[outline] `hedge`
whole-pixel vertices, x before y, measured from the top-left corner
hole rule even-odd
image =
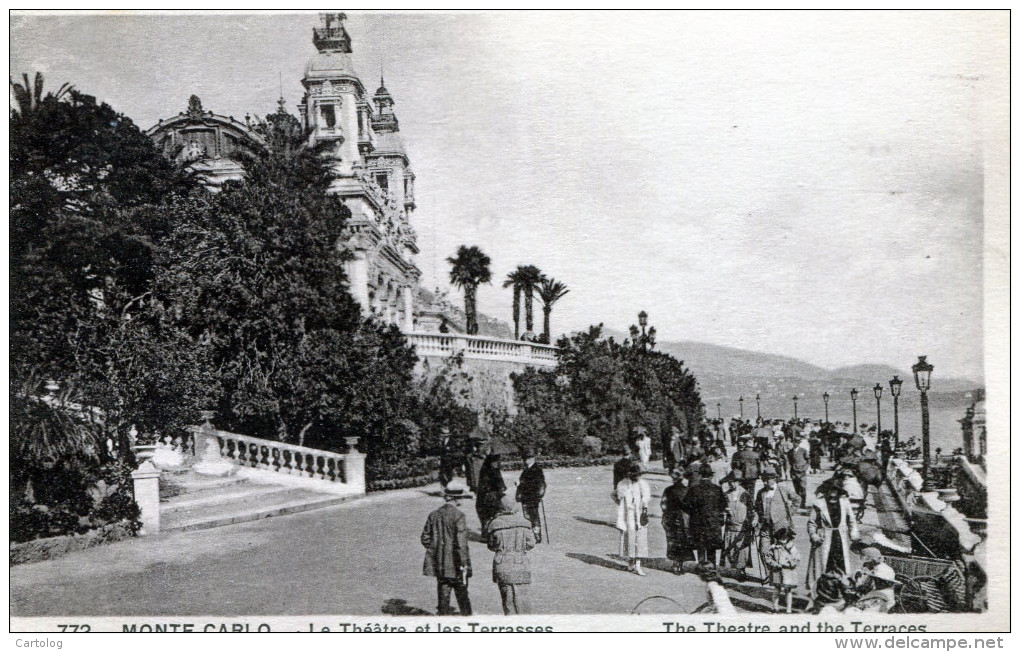
[[[416,460],[409,460],[403,464],[408,468],[414,468],[417,461],[427,466],[434,466],[435,470],[426,473],[401,477],[382,478],[369,481],[367,485],[367,491],[371,492],[392,490],[425,486],[437,482],[439,474],[438,470],[439,462],[439,457],[429,457]],[[602,456],[594,458],[580,456],[566,457],[544,458],[540,456],[538,460],[543,469],[565,468],[612,465],[618,460],[620,456]],[[512,460],[502,463],[501,468],[505,471],[514,471],[521,470],[524,465],[523,460]],[[395,464],[388,468],[396,468]]]
[[[57,558],[73,552],[134,537],[136,526],[129,519],[97,528],[82,534],[76,534],[36,539],[28,542],[10,544],[10,564],[15,565]]]

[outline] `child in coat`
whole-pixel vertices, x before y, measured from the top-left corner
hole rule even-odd
[[[771,572],[771,581],[776,590],[773,599],[773,611],[777,612],[780,596],[785,596],[786,613],[792,613],[792,605],[793,591],[797,586],[796,570],[801,561],[801,556],[795,545],[795,532],[789,528],[781,528],[774,533],[773,544],[766,553],[765,561]]]

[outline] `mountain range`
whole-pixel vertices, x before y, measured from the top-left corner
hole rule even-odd
[[[751,396],[755,392],[770,392],[820,394],[825,391],[834,391],[840,388],[856,387],[870,396],[870,388],[879,382],[888,392],[888,382],[895,374],[904,381],[904,389],[913,388],[913,376],[910,369],[897,369],[886,364],[864,363],[829,369],[791,357],[693,341],[658,341],[655,348],[682,361],[696,375],[703,397],[707,400],[717,397]],[[939,377],[936,370],[933,380],[933,392],[946,393],[965,393],[981,386],[981,382],[968,379]],[[628,336],[623,332],[608,330],[604,334],[621,341]]]

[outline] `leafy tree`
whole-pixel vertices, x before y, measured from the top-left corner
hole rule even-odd
[[[451,283],[463,290],[465,297],[465,310],[467,322],[466,327],[467,333],[472,335],[478,333],[476,298],[477,288],[479,284],[491,282],[490,258],[476,246],[469,246],[461,245],[458,249],[456,257],[448,257],[447,261],[451,266],[450,277]]]
[[[175,321],[172,296],[156,297],[152,291],[164,228],[144,218],[151,207],[192,191],[194,183],[157,154],[147,137],[124,116],[65,85],[56,93],[43,95],[41,74],[31,89],[26,75],[24,85],[10,84],[19,108],[10,114],[10,273],[10,382],[12,449],[12,524],[17,524],[19,539],[90,528],[99,519],[135,518],[127,475],[132,459],[127,450],[134,432],[149,440],[194,422],[208,388],[200,348]],[[93,497],[98,482],[110,493]],[[44,401],[48,386],[60,388]]]
[[[412,375],[416,357],[397,328],[362,318],[360,306],[350,294],[343,271],[344,252],[339,248],[350,213],[339,198],[326,192],[332,179],[318,153],[288,145],[301,136],[285,116],[275,115],[265,121],[279,142],[266,155],[246,161],[246,181],[227,183],[219,194],[189,197],[170,206],[167,221],[178,225],[168,239],[167,265],[159,288],[187,297],[181,306],[192,337],[207,343],[219,383],[218,425],[241,433],[330,450],[342,450],[345,436],[364,436],[370,460],[384,452],[395,424],[413,412]]]
[[[666,354],[644,350],[628,342],[620,343],[602,337],[601,325],[558,341],[558,364],[555,370],[528,369],[512,376],[519,412],[511,427],[512,437],[516,442],[537,447],[541,450],[572,454],[581,454],[584,436],[597,436],[610,448],[622,448],[633,426],[640,424],[664,434],[675,420],[683,418],[697,424],[703,415],[703,408],[693,375],[677,360]]]
[[[553,305],[565,296],[570,291],[565,284],[552,278],[547,278],[543,277],[538,292],[543,304],[543,308],[544,320],[542,341],[548,344],[551,340],[550,329],[551,331],[550,318]]]

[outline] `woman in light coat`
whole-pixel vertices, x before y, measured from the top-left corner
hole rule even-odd
[[[856,518],[846,492],[835,480],[828,480],[819,487],[816,500],[811,506],[807,527],[811,548],[806,577],[806,588],[809,595],[814,599],[816,582],[826,571],[836,570],[848,577],[852,575],[850,564],[850,543],[859,538]]]
[[[495,553],[493,560],[493,582],[498,585],[505,615],[526,614],[530,613],[529,588],[531,581],[531,566],[526,552],[536,547],[536,538],[530,522],[519,514],[519,505],[513,497],[504,494],[499,504],[499,514],[492,519],[485,530],[488,548]]]
[[[631,467],[627,477],[617,485],[616,494],[618,506],[616,528],[621,531],[620,544],[620,556],[628,559],[628,570],[642,576],[646,574],[641,567],[640,558],[648,557],[647,522],[641,524],[642,514],[647,515],[647,509],[651,496],[650,486],[641,477],[641,466],[635,463]]]

